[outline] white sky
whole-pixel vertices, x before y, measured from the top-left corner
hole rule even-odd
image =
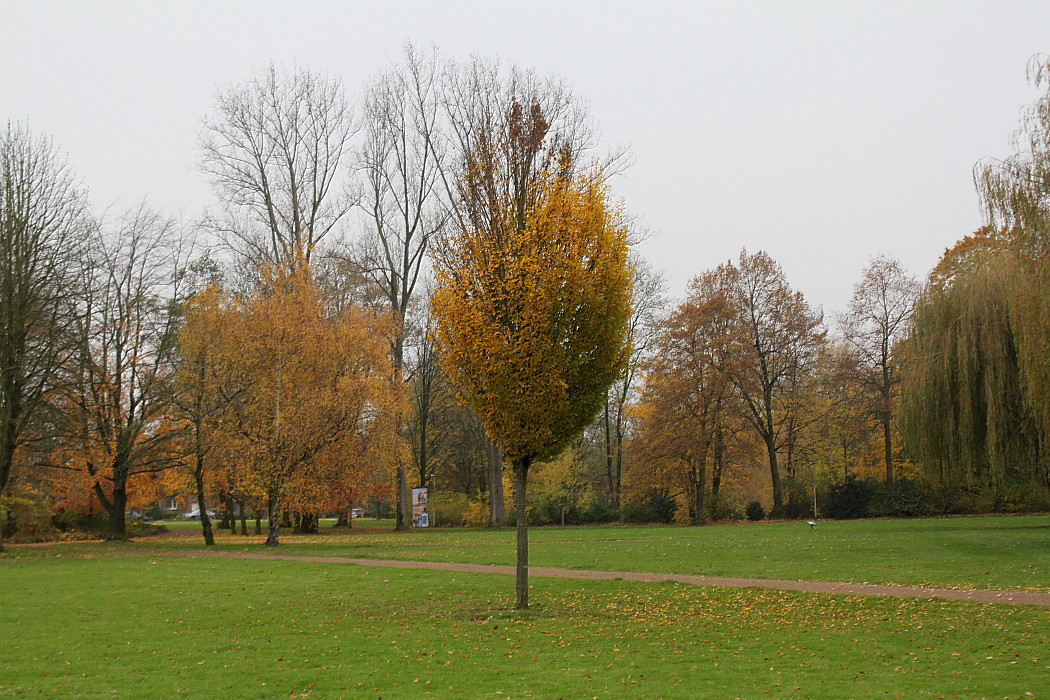
[[[632,211],[657,233],[642,252],[668,275],[672,294],[680,296],[689,278],[747,249],[765,250],[783,265],[793,286],[831,313],[844,307],[870,256],[888,252],[919,276],[927,273],[944,249],[982,223],[970,173],[978,158],[1007,155],[1020,108],[1037,95],[1025,80],[1025,64],[1032,54],[1050,52],[1050,1],[948,2],[650,2],[632,1],[313,2],[309,1],[9,2],[0,10],[0,121],[23,120],[62,146],[98,208],[131,205],[143,198],[193,219],[212,198],[203,177],[195,169],[197,132],[219,85],[246,79],[273,60],[340,74],[351,94],[408,39],[423,47],[435,42],[448,56],[495,55],[565,77],[590,104],[609,144],[630,144],[636,163],[615,185]]]

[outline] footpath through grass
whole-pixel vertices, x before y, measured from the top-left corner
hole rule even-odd
[[[1050,591],[1050,515],[820,522],[814,530],[800,522],[717,525],[698,527],[643,526],[547,527],[530,529],[530,563],[534,566],[620,571],[645,571],[716,576],[930,586],[934,587]],[[514,530],[442,529],[397,533],[384,524],[382,528],[370,527],[367,520],[359,524],[357,533],[306,537],[284,536],[277,553],[288,554],[508,565],[514,565]],[[200,537],[141,540],[133,548],[202,549]],[[262,536],[234,537],[220,536],[218,549],[261,551]]]
[[[504,576],[371,568],[348,565],[157,556],[99,556],[71,548],[21,549],[0,559],[0,631],[0,694],[58,697],[494,697],[761,697],[796,698],[899,697],[1039,697],[1050,685],[1047,609],[931,600],[906,600],[608,581],[533,579],[533,610],[514,612],[512,582]]]

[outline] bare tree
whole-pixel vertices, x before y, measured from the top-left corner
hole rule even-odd
[[[448,122],[448,156],[442,182],[454,207],[452,213],[459,225],[499,227],[496,200],[504,196],[514,203],[517,213],[514,220],[520,223],[533,195],[536,176],[557,159],[564,175],[593,167],[609,178],[628,163],[627,149],[617,149],[601,156],[598,150],[600,132],[589,112],[589,107],[564,80],[555,76],[542,77],[533,70],[475,56],[465,64],[450,63],[444,74],[444,107]]]
[[[94,481],[93,491],[109,517],[108,539],[127,539],[125,516],[130,478],[136,474],[160,471],[175,465],[183,456],[179,429],[171,419],[178,325],[184,295],[184,272],[192,249],[178,222],[141,205],[112,224],[102,224],[93,245],[94,254],[84,275],[88,277],[78,316],[76,366],[69,376],[60,436],[76,456],[52,467],[86,471]]]
[[[30,427],[45,407],[54,389],[58,369],[67,352],[71,319],[69,298],[74,281],[74,262],[82,251],[86,231],[85,198],[64,160],[48,138],[35,136],[22,125],[9,123],[0,137],[0,495],[8,484],[17,449],[33,438]]]
[[[218,92],[217,117],[205,119],[200,142],[201,168],[209,177],[220,202],[220,214],[209,219],[210,226],[252,267],[262,263],[286,265],[308,264],[319,242],[337,226],[351,208],[352,199],[342,184],[355,127],[351,108],[338,79],[301,68],[280,71],[272,65],[246,83],[232,85]]]
[[[896,259],[882,256],[873,259],[865,270],[863,279],[856,285],[847,311],[838,318],[842,333],[858,359],[858,380],[874,397],[873,412],[882,427],[886,481],[890,485],[894,478],[892,440],[892,415],[899,375],[893,356],[894,346],[905,336],[920,288],[918,281],[907,273]]]
[[[666,284],[661,274],[655,271],[642,259],[636,257],[633,261],[634,273],[634,303],[629,323],[630,354],[622,375],[608,391],[604,409],[599,417],[604,438],[605,486],[615,507],[620,508],[624,463],[624,442],[629,425],[628,406],[634,393],[639,371],[657,336],[658,326],[666,306]]]
[[[363,112],[364,140],[358,156],[358,165],[363,181],[361,205],[366,217],[366,228],[360,251],[353,257],[386,298],[396,321],[391,344],[396,376],[400,380],[404,372],[405,332],[406,319],[420,280],[431,240],[444,225],[450,210],[442,199],[440,139],[436,136],[440,125],[439,64],[436,52],[422,57],[411,44],[405,44],[402,63],[390,65],[367,84]],[[397,467],[398,493],[397,529],[408,528],[410,519],[405,465]]]

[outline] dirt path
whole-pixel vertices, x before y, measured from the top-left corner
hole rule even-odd
[[[753,587],[797,591],[841,594],[883,596],[903,598],[933,598],[1002,604],[1050,606],[1050,593],[1018,591],[965,590],[883,585],[720,577],[674,574],[637,572],[594,571],[543,567],[529,567],[530,576],[540,577],[603,580],[617,579],[643,582],[672,581],[694,585],[732,587]],[[208,556],[241,559],[276,560],[316,563],[341,563],[367,566],[513,575],[516,567],[510,566],[484,565],[415,561],[382,560],[341,557],[301,556],[255,553],[213,552],[185,552],[184,556]],[[156,556],[175,553],[156,552]]]

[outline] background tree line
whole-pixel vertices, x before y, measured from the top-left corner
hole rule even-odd
[[[698,274],[679,302],[668,301],[660,275],[633,256],[624,354],[606,357],[601,401],[580,398],[568,433],[529,453],[519,440],[536,416],[520,418],[516,438],[498,426],[515,408],[468,401],[463,389],[478,382],[449,359],[467,347],[440,324],[463,311],[446,295],[466,261],[479,272],[490,262],[480,239],[470,250],[457,234],[486,232],[504,253],[517,245],[534,248],[552,270],[583,234],[555,249],[552,237],[512,244],[513,236],[559,220],[559,230],[617,220],[627,241],[642,235],[605,192],[624,162],[622,151],[604,149],[584,101],[559,79],[478,57],[461,63],[409,45],[352,99],[334,75],[272,66],[247,81],[221,88],[200,132],[200,169],[214,187],[215,204],[195,220],[179,220],[143,203],[123,213],[95,216],[84,189],[49,138],[9,122],[0,139],[0,372],[0,488],[5,536],[104,518],[110,538],[127,537],[126,513],[148,511],[160,498],[189,496],[199,504],[204,537],[213,539],[208,509],[216,507],[226,528],[268,522],[268,543],[277,544],[281,520],[310,531],[325,512],[349,526],[354,505],[409,526],[407,487],[429,485],[437,523],[504,525],[508,507],[526,506],[510,490],[514,475],[532,475],[529,516],[533,522],[656,521],[811,515],[813,508],[831,517],[1042,507],[1048,503],[1048,304],[1047,235],[1050,90],[1026,111],[1010,159],[977,164],[975,177],[989,226],[957,243],[921,284],[888,255],[872,259],[844,312],[829,320],[792,288],[776,261],[760,250]],[[540,284],[542,264],[527,274],[532,283],[504,293],[513,302]],[[1030,72],[1035,85],[1047,87],[1047,61],[1035,59]],[[571,384],[570,375],[545,385],[537,365],[529,369],[533,387]],[[554,304],[551,318],[568,319],[583,308]],[[529,404],[561,401],[537,392]]]

